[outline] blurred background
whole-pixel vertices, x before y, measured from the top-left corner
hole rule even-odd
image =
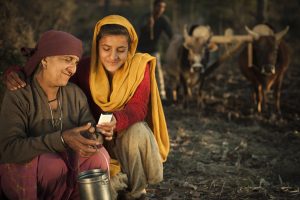
[[[25,63],[20,53],[19,49],[24,46],[33,47],[40,34],[45,31],[51,29],[56,29],[70,32],[77,36],[84,41],[85,55],[89,55],[92,35],[94,26],[99,19],[109,14],[119,14],[125,16],[136,26],[141,16],[150,11],[153,0],[61,0],[52,1],[34,0],[2,0],[0,3],[0,60],[0,73],[2,74],[7,67],[12,65]],[[300,0],[290,0],[285,2],[278,0],[188,0],[166,0],[167,6],[165,14],[169,17],[175,33],[181,33],[184,24],[206,24],[211,26],[214,34],[223,34],[226,28],[232,28],[236,34],[245,34],[245,24],[251,28],[258,22],[265,21],[272,25],[276,31],[283,30],[287,25],[291,27],[285,38],[289,45],[292,51],[292,62],[288,73],[293,74],[293,77],[299,77],[299,57],[296,55],[299,53],[300,41],[299,37],[300,33]],[[167,41],[161,36],[161,49],[163,53],[167,45]],[[300,83],[297,78],[296,83]]]
[[[246,34],[245,26],[252,28],[256,23],[266,22],[274,27],[276,33],[282,30],[287,26],[291,27],[284,37],[291,51],[291,62],[284,78],[282,87],[281,104],[283,117],[279,120],[251,113],[250,85],[240,73],[237,63],[236,55],[208,77],[203,89],[204,93],[205,106],[201,111],[193,110],[188,111],[172,106],[164,106],[171,143],[171,150],[164,171],[165,180],[157,186],[150,187],[147,191],[152,199],[264,199],[300,199],[299,185],[300,175],[300,97],[300,18],[300,0],[164,0],[168,3],[165,14],[169,17],[174,33],[181,33],[185,24],[189,26],[196,24],[210,25],[215,35],[223,35],[226,28],[232,28],[235,34],[240,35]],[[122,15],[129,19],[136,28],[141,17],[152,9],[153,0],[57,0],[53,1],[37,0],[0,0],[0,77],[7,67],[14,65],[23,65],[25,61],[20,52],[21,46],[34,47],[39,35],[43,32],[50,29],[64,30],[73,34],[84,41],[84,54],[89,56],[94,26],[98,20],[109,14],[117,14]],[[160,50],[164,64],[164,54],[169,42],[167,36],[160,37]],[[4,87],[1,80],[0,85],[0,103],[4,93]]]

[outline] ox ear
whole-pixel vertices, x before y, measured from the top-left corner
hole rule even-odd
[[[289,27],[288,25],[285,29],[275,34],[275,37],[277,41],[281,40],[287,33],[289,29]]]
[[[218,45],[216,43],[212,42],[211,41],[208,45],[208,48],[209,52],[214,52],[218,50]]]
[[[212,31],[210,26],[208,25],[204,26],[206,27],[210,35],[211,33],[212,35]]]
[[[252,36],[253,36],[254,39],[257,40],[259,39],[259,34],[249,29],[248,26],[245,26],[245,29],[248,33],[249,34]]]

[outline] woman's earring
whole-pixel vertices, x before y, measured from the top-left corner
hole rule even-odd
[[[47,65],[45,60],[43,59],[41,62],[43,68],[46,69],[47,69]]]

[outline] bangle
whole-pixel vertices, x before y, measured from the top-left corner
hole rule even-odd
[[[61,131],[60,136],[60,138],[62,143],[65,148],[67,148],[68,147],[63,138],[62,133]]]

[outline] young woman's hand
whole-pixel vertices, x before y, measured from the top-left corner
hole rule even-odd
[[[19,76],[17,72],[13,71],[10,72],[4,77],[3,81],[7,88],[7,89],[12,90],[16,90],[26,86],[26,84]]]
[[[105,140],[112,140],[114,132],[114,130],[116,127],[116,123],[117,123],[116,119],[113,114],[111,122],[107,123],[103,123],[99,124],[96,125],[96,131],[98,132],[102,132],[100,133],[104,136]]]

